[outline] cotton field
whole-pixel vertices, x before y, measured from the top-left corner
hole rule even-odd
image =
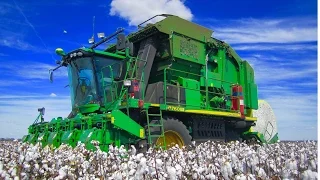
[[[258,145],[249,145],[237,142],[225,143],[211,142],[207,142],[196,146],[195,144],[181,149],[174,147],[168,150],[163,151],[150,148],[145,154],[139,153],[133,146],[127,151],[122,147],[119,148],[110,146],[110,151],[106,153],[99,150],[94,152],[87,151],[82,143],[73,149],[66,145],[62,145],[57,149],[46,147],[42,149],[39,145],[31,145],[18,142],[0,142],[0,179],[98,179],[114,179],[118,180],[127,179],[136,179],[138,180],[151,179],[238,179],[242,180],[265,179],[317,179],[317,142],[312,141],[302,142],[283,142],[276,144],[262,146]]]

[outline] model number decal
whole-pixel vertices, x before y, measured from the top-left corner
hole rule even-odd
[[[172,111],[182,111],[180,112],[185,111],[185,108],[181,107],[173,106],[167,106],[167,110]]]

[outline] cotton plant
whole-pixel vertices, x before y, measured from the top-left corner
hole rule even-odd
[[[0,179],[49,179],[53,180],[66,179],[126,179],[130,180],[141,179],[168,179],[172,180],[179,179],[247,179],[270,179],[274,178],[287,179],[317,179],[317,163],[318,159],[317,154],[317,144],[315,141],[297,142],[283,142],[267,145],[250,145],[236,141],[227,143],[208,141],[197,145],[193,141],[191,145],[180,148],[176,146],[166,150],[150,148],[146,153],[138,153],[133,145],[127,151],[124,146],[116,147],[109,145],[109,152],[103,152],[99,147],[99,142],[95,141],[90,142],[96,147],[96,151],[90,151],[86,149],[84,144],[79,143],[75,148],[63,144],[58,148],[53,148],[49,146],[43,147],[39,144],[32,145],[25,143],[4,141],[0,143]]]

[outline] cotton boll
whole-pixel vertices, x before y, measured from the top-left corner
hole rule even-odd
[[[193,180],[194,179],[198,179],[198,175],[195,171],[192,175]]]
[[[180,179],[182,175],[182,167],[178,164],[176,164],[175,167],[176,170],[176,174]]]
[[[116,171],[113,175],[114,176],[112,176],[114,180],[122,180],[122,174],[120,172]]]
[[[156,159],[156,166],[158,167],[163,165],[163,163],[161,159]]]
[[[314,159],[311,159],[310,162],[310,166],[311,170],[316,170],[317,168],[316,167],[316,163]]]
[[[174,167],[168,166],[167,165],[167,170],[169,179],[171,180],[175,180],[176,178],[177,173],[176,175],[176,169]]]
[[[17,168],[13,168],[11,172],[11,176],[13,176],[13,177],[17,175]]]
[[[224,164],[221,169],[222,177],[223,175],[224,179],[229,180],[229,168],[227,162],[225,163]]]
[[[314,176],[313,172],[309,169],[305,171],[302,173],[302,180],[309,180],[313,178]]]
[[[38,172],[39,168],[39,164],[36,163],[34,166],[35,170],[37,170]]]
[[[211,180],[215,180],[216,178],[216,176],[212,173],[209,174],[205,176],[207,177],[204,178]]]
[[[129,172],[129,175],[132,176],[135,174],[136,170],[135,169],[131,169]]]
[[[137,150],[136,150],[135,146],[131,145],[131,155],[136,155]]]
[[[59,174],[59,178],[62,179],[66,177],[66,173],[64,169],[66,168],[60,168],[58,172]]]
[[[138,155],[137,153],[136,160],[140,161],[140,159],[145,155],[143,153],[139,153]]]
[[[263,168],[257,168],[258,176],[262,178],[263,179],[267,179],[267,175]]]

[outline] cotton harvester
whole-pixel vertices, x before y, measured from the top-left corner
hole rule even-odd
[[[66,53],[60,48],[56,48],[56,53],[61,57],[61,61],[57,62],[59,66],[49,71],[51,81],[53,72],[60,67],[66,67],[68,72],[72,106],[72,111],[67,118],[57,117],[46,123],[43,119],[43,109],[39,109],[41,121],[33,123],[28,130],[28,135],[24,136],[23,141],[31,143],[41,142],[43,146],[50,145],[58,147],[63,143],[76,146],[79,141],[85,144],[88,149],[93,149],[92,140],[98,141],[102,150],[107,151],[110,144],[118,146],[122,145],[129,146],[146,147],[154,146],[167,148],[175,144],[182,146],[188,145],[193,141],[200,142],[211,140],[223,141],[244,140],[254,140],[263,143],[270,143],[278,141],[278,137],[274,115],[268,103],[258,100],[257,86],[255,82],[254,71],[247,61],[243,61],[228,44],[212,37],[213,31],[173,15],[157,15],[166,17],[157,23],[139,27],[138,31],[127,36],[122,33],[124,29],[119,29],[113,34],[107,37],[103,36],[101,41],[88,48],[82,48]],[[118,41],[104,50],[96,50],[97,46],[115,37]]]

